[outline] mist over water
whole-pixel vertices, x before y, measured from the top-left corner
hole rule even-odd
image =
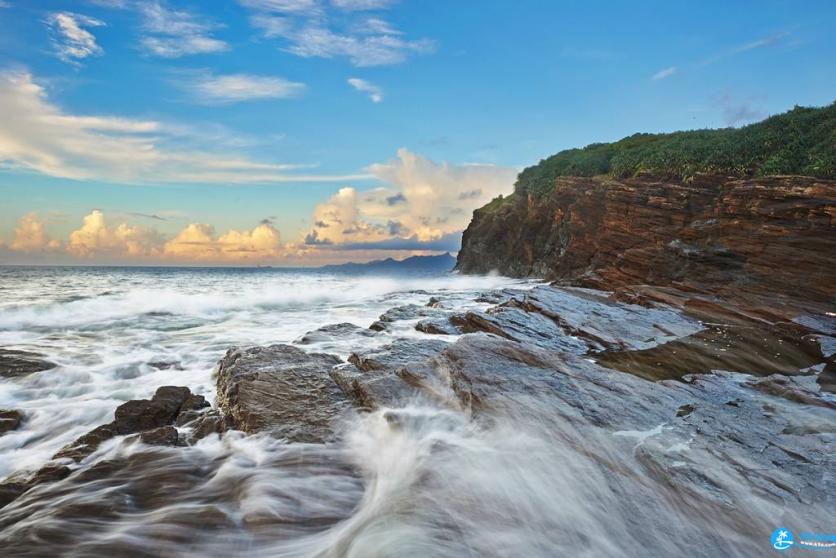
[[[614,433],[597,430],[545,398],[510,396],[476,419],[456,407],[417,400],[403,408],[348,415],[339,426],[341,442],[327,445],[288,443],[263,435],[246,437],[236,432],[210,436],[187,448],[153,447],[119,438],[106,442],[82,464],[90,470],[35,488],[0,511],[0,544],[10,556],[204,556],[371,557],[556,556],[715,556],[753,556],[763,547],[751,545],[751,530],[769,531],[783,510],[756,494],[737,494],[745,506],[746,522],[736,523],[740,510],[691,504],[659,477],[649,476],[642,460],[642,445],[654,443],[664,426],[645,432]],[[36,469],[61,447],[98,425],[111,421],[115,407],[126,400],[149,397],[161,385],[184,385],[214,401],[213,366],[229,347],[287,343],[324,324],[350,321],[365,328],[389,307],[426,303],[431,294],[442,293],[462,308],[487,306],[473,301],[479,292],[504,286],[527,287],[532,284],[503,278],[442,276],[371,278],[276,270],[33,269],[0,267],[0,347],[41,352],[59,368],[15,379],[0,379],[0,408],[20,408],[27,418],[21,428],[0,437],[0,478],[22,468]],[[341,356],[403,336],[420,336],[408,321],[390,333],[327,348]],[[719,455],[693,451],[687,457],[734,484]],[[170,363],[162,371],[148,363]],[[688,451],[688,444],[670,451]]]

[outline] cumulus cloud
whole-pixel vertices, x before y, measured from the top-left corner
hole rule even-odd
[[[76,63],[88,57],[102,54],[103,50],[97,43],[95,37],[87,28],[105,26],[104,22],[94,18],[69,12],[58,12],[50,14],[45,21],[50,29],[52,44],[57,56],[65,62]]]
[[[46,232],[43,221],[39,219],[35,213],[29,213],[20,218],[14,232],[14,236],[12,240],[9,244],[9,249],[20,252],[33,253],[50,251],[55,251],[61,248],[61,243],[56,239],[50,239]]]
[[[353,187],[344,187],[325,202],[316,207],[313,214],[314,227],[305,235],[305,243],[312,246],[323,245],[373,246],[380,249],[390,243],[399,247],[427,245],[448,238],[444,245],[446,250],[453,244],[447,235],[462,231],[469,221],[473,210],[483,205],[498,195],[510,192],[517,173],[515,169],[486,165],[452,165],[448,163],[437,163],[404,149],[399,149],[397,158],[386,163],[373,165],[368,169],[387,186],[361,192]]]
[[[651,79],[655,81],[661,80],[669,77],[673,75],[677,72],[677,66],[672,66],[663,69],[654,74]]]
[[[95,209],[83,219],[82,227],[70,233],[67,245],[67,250],[71,255],[82,258],[91,258],[98,256],[138,259],[158,256],[162,237],[156,230],[149,228],[132,226],[122,223],[114,227],[108,225],[104,214],[101,210]]]
[[[147,1],[139,4],[143,19],[143,26],[144,35],[141,40],[141,44],[148,53],[165,58],[177,58],[187,55],[222,52],[230,48],[227,43],[212,36],[212,33],[218,26],[187,11],[170,9],[160,2],[152,1]]]
[[[271,224],[263,223],[248,231],[231,230],[219,237],[211,225],[200,223],[191,223],[165,244],[163,251],[165,257],[181,261],[198,262],[237,263],[272,260],[281,256],[283,252],[279,232]]]
[[[232,154],[183,148],[180,131],[156,121],[130,119],[112,116],[69,115],[50,102],[43,87],[34,82],[30,74],[23,72],[0,73],[0,104],[4,112],[0,122],[0,161],[52,176],[75,179],[98,179],[119,182],[186,182],[235,184],[240,183],[265,183],[348,180],[366,175],[340,176],[294,175],[285,173],[300,167],[295,165],[262,162]]]
[[[190,223],[169,239],[153,227],[136,226],[125,222],[112,223],[101,209],[94,209],[84,217],[80,226],[69,233],[65,246],[59,240],[50,238],[45,230],[43,222],[33,212],[23,216],[20,220],[8,248],[16,252],[32,254],[45,253],[68,255],[80,260],[97,261],[238,264],[279,260],[285,253],[279,232],[270,222],[262,222],[250,230],[231,230],[219,235],[212,226],[204,223]]]
[[[372,102],[377,103],[381,102],[384,97],[383,90],[379,87],[365,80],[358,78],[351,78],[346,81],[356,90],[368,95]]]
[[[291,81],[280,77],[243,74],[234,74],[222,75],[202,74],[184,84],[199,102],[209,104],[296,97],[302,94],[306,88],[305,84]]]

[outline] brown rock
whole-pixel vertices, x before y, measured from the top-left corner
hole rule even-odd
[[[775,306],[774,294],[781,294],[781,304],[796,306],[812,303],[831,305],[836,293],[836,223],[836,181],[794,176],[735,179],[719,176],[699,176],[687,182],[642,177],[627,179],[563,177],[556,180],[553,192],[543,197],[521,196],[500,206],[478,209],[464,234],[457,268],[464,273],[483,273],[495,270],[510,276],[541,276],[608,290],[627,285],[676,285],[686,290],[708,292],[725,297],[770,297],[771,306]]]
[[[218,365],[217,404],[231,427],[242,430],[247,433],[268,432],[292,441],[305,442],[321,442],[333,437],[332,421],[350,406],[348,399],[329,374],[332,368],[342,361],[336,356],[322,353],[308,353],[291,345],[274,345],[267,347],[254,347],[246,349],[230,349]]]
[[[172,426],[164,426],[159,428],[143,432],[140,435],[140,440],[144,443],[149,445],[164,446],[176,446],[178,442],[178,430]]]
[[[0,435],[7,432],[17,429],[23,420],[23,414],[17,410],[6,410],[0,409]]]

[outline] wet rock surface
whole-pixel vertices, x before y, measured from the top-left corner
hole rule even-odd
[[[43,355],[34,352],[6,349],[0,348],[0,377],[9,378],[24,376],[37,372],[49,370],[57,366],[53,363],[43,359]]]
[[[427,305],[423,306],[415,304],[406,305],[392,308],[380,316],[378,320],[371,324],[370,329],[379,332],[389,330],[397,322],[412,320],[417,320],[423,318],[438,318],[443,316],[448,313],[441,306],[440,299],[435,299],[430,301]]]
[[[437,318],[435,319],[428,319],[422,320],[416,324],[415,329],[423,333],[434,335],[457,335],[462,332],[451,322],[450,318]]]
[[[509,299],[504,305],[520,308],[530,313],[543,315],[552,319],[564,329],[582,339],[594,349],[611,349],[615,348],[632,350],[645,349],[698,332],[704,327],[699,322],[674,309],[667,307],[620,303],[613,300],[605,293],[587,289],[569,288],[536,287],[530,291],[518,294]]]
[[[294,344],[233,349],[218,363],[216,409],[184,387],[161,387],[151,399],[125,402],[116,410],[114,421],[94,429],[65,448],[34,474],[14,475],[0,484],[0,505],[13,502],[0,524],[44,534],[25,524],[26,508],[64,499],[75,503],[59,513],[105,517],[154,512],[190,532],[247,530],[247,537],[312,534],[346,521],[370,490],[366,472],[339,450],[346,425],[378,412],[390,433],[431,434],[424,458],[435,456],[414,486],[445,486],[450,477],[432,478],[433,469],[458,450],[445,436],[449,431],[489,432],[503,423],[533,425],[543,438],[514,459],[544,463],[549,477],[563,478],[568,468],[581,467],[565,490],[590,475],[590,492],[573,496],[593,498],[601,491],[618,495],[618,515],[644,527],[658,512],[675,519],[679,538],[698,550],[706,528],[732,525],[738,540],[717,539],[701,556],[756,555],[777,514],[813,530],[832,526],[836,504],[833,463],[836,397],[825,389],[832,383],[834,357],[828,351],[828,322],[817,315],[786,322],[786,315],[673,288],[604,292],[581,288],[546,285],[481,294],[481,307],[401,307],[390,315],[394,321],[418,320],[414,337],[397,338],[389,331],[374,334],[351,323],[333,324],[308,333]],[[220,474],[202,448],[239,447],[241,455]],[[347,360],[311,349],[349,339],[362,345]],[[83,493],[92,486],[108,486],[115,495],[100,505],[84,501]],[[336,483],[330,500],[324,502],[310,482]],[[121,450],[93,453],[110,439],[127,435]],[[643,531],[632,536],[651,546],[664,534]],[[176,549],[186,531],[160,531]],[[243,479],[266,471],[266,479],[243,491]],[[275,445],[269,458],[246,440]],[[194,513],[172,515],[171,501],[181,502]],[[188,500],[192,490],[210,494],[199,506]],[[231,515],[216,501],[232,502],[243,510]],[[497,436],[513,441],[518,432],[499,429]],[[393,456],[413,448],[394,445]],[[261,494],[270,494],[270,506],[261,505]],[[489,460],[493,448],[475,455]],[[334,503],[333,494],[346,495]]]
[[[18,428],[23,420],[23,416],[22,412],[15,410],[0,409],[0,435]]]
[[[583,353],[588,350],[588,346],[575,337],[568,334],[553,320],[540,314],[527,312],[514,307],[499,307],[490,312],[469,312],[461,316],[453,316],[450,321],[463,333],[485,332],[519,342],[532,344],[540,347],[579,353]]]
[[[752,490],[768,493],[770,497],[800,511],[811,502],[833,503],[833,466],[827,454],[833,450],[832,432],[836,432],[836,415],[831,410],[836,398],[819,390],[814,379],[771,376],[750,383],[749,376],[725,372],[689,377],[688,381],[648,382],[634,376],[612,371],[571,353],[549,351],[485,334],[466,335],[431,360],[431,367],[439,372],[435,378],[447,378],[449,394],[465,408],[480,413],[514,408],[523,397],[545,402],[558,421],[590,434],[623,437],[626,447],[639,452],[647,473],[674,485],[675,489],[721,509],[734,504],[738,496]],[[731,477],[720,482],[706,478],[714,468],[731,472]],[[808,426],[803,436],[798,427]]]
[[[379,348],[352,353],[347,360],[363,371],[375,371],[392,370],[413,362],[425,360],[443,350],[447,344],[444,340],[432,339],[414,339],[400,338]]]
[[[291,345],[274,345],[272,346],[230,350],[218,365],[217,396],[218,408],[223,412],[231,427],[251,433],[268,431],[279,437],[298,442],[321,442],[332,437],[332,423],[350,406],[346,396],[329,375],[332,368],[342,361],[336,356],[322,353],[308,353]]]
[[[360,340],[363,338],[374,336],[374,332],[351,323],[345,322],[341,323],[326,325],[315,330],[308,332],[294,343],[301,345],[323,345],[332,344],[337,341],[354,340]]]

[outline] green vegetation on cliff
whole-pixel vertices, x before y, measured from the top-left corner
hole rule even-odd
[[[699,173],[713,173],[746,176],[793,174],[836,179],[836,102],[826,107],[816,108],[796,107],[790,111],[741,128],[685,131],[663,134],[636,134],[613,143],[593,144],[581,149],[565,150],[523,170],[518,177],[514,191],[541,195],[551,191],[558,176],[591,176],[608,174],[620,178],[644,174],[681,178],[687,178]]]

